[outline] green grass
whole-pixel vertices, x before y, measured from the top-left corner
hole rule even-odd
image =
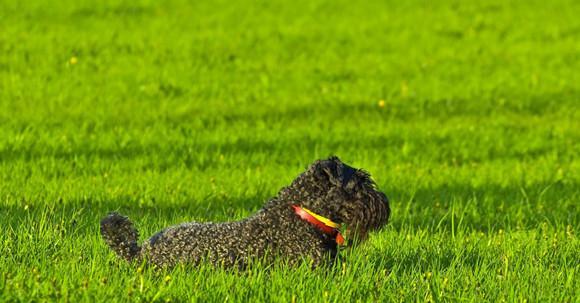
[[[0,1],[0,253],[0,301],[322,301],[530,301],[579,302],[580,286],[580,61],[580,1],[366,1],[365,5],[342,1],[214,1],[91,1],[5,1]],[[389,226],[356,250],[342,252],[345,259],[332,271],[256,266],[246,273],[234,273],[206,266],[165,271],[138,268],[119,261],[99,238],[98,220],[112,209],[131,216],[144,236],[177,222],[235,220],[251,214],[314,160],[333,153],[349,164],[367,169],[390,199],[393,211]]]

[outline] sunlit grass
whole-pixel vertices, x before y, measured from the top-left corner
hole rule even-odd
[[[580,152],[579,3],[572,1],[530,2],[368,2],[356,5],[346,1],[277,3],[150,1],[118,2],[81,2],[1,1],[0,6],[0,217],[0,301],[277,301],[281,302],[342,301],[537,301],[576,302],[580,288],[580,243],[577,237],[580,224]],[[255,211],[314,160],[334,154],[353,166],[366,168],[390,199],[393,211],[390,225],[357,249],[341,251],[341,259],[333,269],[288,268],[281,264],[253,266],[245,273],[204,266],[159,270],[118,260],[99,237],[98,222],[108,211],[117,210],[132,217],[144,238],[166,226],[185,221],[219,221],[240,219]]]

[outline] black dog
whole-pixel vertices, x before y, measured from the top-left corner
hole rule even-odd
[[[203,261],[207,261],[219,266],[229,267],[234,266],[242,267],[253,259],[264,258],[269,259],[282,258],[293,264],[305,259],[311,261],[313,266],[332,260],[337,254],[337,246],[343,244],[344,239],[339,229],[344,224],[349,238],[363,240],[367,237],[368,232],[386,225],[390,214],[389,204],[386,196],[378,190],[368,174],[361,170],[355,169],[343,163],[336,156],[328,159],[316,161],[289,186],[284,188],[261,209],[253,215],[240,221],[219,223],[185,223],[167,228],[156,234],[139,246],[138,242],[138,233],[129,219],[116,213],[111,213],[101,221],[101,233],[105,241],[118,255],[127,260],[144,260],[159,266],[172,266],[179,262],[197,264]]]

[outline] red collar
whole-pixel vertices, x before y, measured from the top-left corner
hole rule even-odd
[[[301,207],[297,205],[291,205],[294,211],[302,220],[306,221],[316,228],[322,232],[335,238],[336,243],[339,245],[344,245],[344,238],[341,234],[339,230],[340,225],[334,222],[329,219],[319,215],[305,208]]]

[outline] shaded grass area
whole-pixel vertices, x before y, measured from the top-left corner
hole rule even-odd
[[[189,3],[184,1],[78,2],[1,1],[0,5],[0,219],[3,227],[0,236],[0,301],[63,301],[333,301],[543,301],[574,302],[579,294],[580,246],[578,239],[580,188],[580,85],[580,39],[579,4],[574,1],[539,2],[373,1],[357,5],[344,1],[315,1],[251,3],[218,1]],[[167,225],[187,221],[219,221],[240,219],[255,211],[315,159],[333,155],[369,171],[392,202],[393,215],[388,227],[354,250],[344,250],[337,268],[315,270],[258,264],[243,274],[205,266],[161,271],[121,262],[107,249],[98,234],[98,220],[113,209],[132,217],[144,238]]]

